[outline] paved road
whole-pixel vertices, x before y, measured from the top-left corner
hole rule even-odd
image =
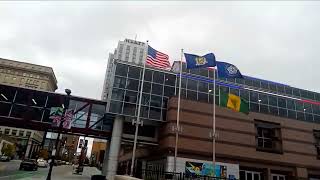
[[[19,170],[19,165],[20,167],[21,160],[13,160],[9,162],[0,162],[0,180],[12,180],[31,176],[35,174],[46,174],[48,170],[48,168],[38,168],[38,171],[23,171]]]
[[[47,176],[48,172],[48,168],[38,168],[38,171],[27,171],[19,170],[19,166],[21,161],[11,161],[9,162],[0,162],[0,180],[45,180]],[[73,167],[70,165],[64,165],[60,166],[54,166],[53,169],[52,176],[52,180],[90,180],[92,175],[98,174],[102,173],[100,171],[93,167],[85,167],[83,172],[82,175],[74,174],[73,173]]]
[[[6,176],[12,174],[14,174],[19,168],[19,167],[21,160],[12,160],[8,162],[0,162],[0,177],[2,176]]]
[[[68,165],[61,165],[63,166],[58,166],[53,168],[52,176],[52,180],[90,180],[92,175],[98,174],[102,173],[100,171],[93,167],[85,167],[83,172],[82,175],[73,174],[72,171],[72,166]],[[42,180],[46,179],[47,175],[47,171],[44,173],[40,172],[36,174],[28,175],[28,177],[20,178],[21,177],[15,179],[24,180]]]

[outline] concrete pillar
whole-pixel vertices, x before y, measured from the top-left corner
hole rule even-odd
[[[112,135],[110,145],[109,144],[110,147],[108,155],[108,158],[106,164],[104,161],[102,172],[107,174],[106,175],[108,180],[114,180],[114,177],[116,174],[118,163],[118,159],[121,143],[122,133],[123,127],[123,123],[124,119],[123,116],[116,116],[114,122],[112,131]]]
[[[32,142],[33,143],[31,139],[30,137],[27,143],[27,146],[25,154],[25,157],[28,158],[29,157],[32,146]]]
[[[107,174],[107,169],[108,159],[110,147],[110,142],[109,140],[105,150],[104,158],[102,164],[102,174],[106,176]]]

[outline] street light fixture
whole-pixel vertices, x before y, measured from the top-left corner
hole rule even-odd
[[[262,100],[260,98],[258,101],[258,109],[260,113],[260,104]]]
[[[51,176],[54,163],[56,155],[57,155],[57,148],[59,144],[60,136],[63,126],[64,118],[64,114],[65,116],[66,111],[69,107],[70,98],[71,90],[69,89],[65,89],[65,92],[67,95],[64,102],[65,106],[63,108],[63,112],[61,116],[60,124],[59,125],[57,138],[55,144],[55,148],[52,152],[52,157],[51,159],[49,171],[47,176],[46,180],[51,180]]]

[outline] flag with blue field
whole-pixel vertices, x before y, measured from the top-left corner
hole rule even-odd
[[[216,64],[217,62],[218,77],[225,78],[243,78],[242,74],[241,73],[237,67],[232,64],[224,62],[221,62],[217,61]]]
[[[200,56],[192,54],[184,53],[186,61],[187,67],[188,69],[199,68],[214,67],[216,64],[215,55],[213,53],[209,53],[203,56]]]

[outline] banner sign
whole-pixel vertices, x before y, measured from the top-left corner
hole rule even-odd
[[[59,127],[61,122],[61,118],[63,113],[63,108],[61,107],[51,107],[50,111],[50,115],[49,118],[53,120],[52,122],[52,126]],[[73,116],[73,110],[68,109],[65,113],[63,119],[63,128],[68,129],[72,128],[71,127]]]
[[[186,175],[193,176],[207,176],[223,178],[236,179],[236,175],[229,174],[228,176],[227,172],[228,168],[226,165],[222,165],[216,164],[215,166],[215,170],[213,170],[213,165],[214,164],[210,163],[192,162],[186,161],[185,170]]]

